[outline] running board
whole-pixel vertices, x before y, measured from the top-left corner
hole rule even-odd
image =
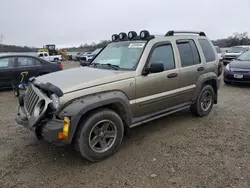
[[[146,118],[145,116],[141,118],[138,118],[143,120],[140,120],[132,124],[130,127],[131,128],[138,126],[151,121],[161,118],[168,115],[172,114],[176,112],[181,111],[190,107],[191,105],[191,103],[185,103],[184,107],[182,104],[181,106],[183,107],[176,108],[175,107],[172,111],[171,108],[167,110],[163,110],[166,112],[161,113],[158,115],[146,115]],[[148,116],[152,116],[148,118],[147,118]]]

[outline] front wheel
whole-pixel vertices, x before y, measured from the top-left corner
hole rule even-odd
[[[196,116],[203,117],[203,116],[207,116],[210,112],[213,106],[214,102],[215,95],[214,90],[211,85],[205,85],[200,92],[200,93],[196,101],[191,107],[190,109],[192,113]]]
[[[81,155],[86,159],[90,161],[95,162],[103,160],[113,155],[119,148],[123,139],[124,131],[124,126],[122,121],[119,115],[113,111],[108,109],[100,109],[90,114],[84,121],[80,123],[76,134],[75,143],[75,149],[80,152]]]

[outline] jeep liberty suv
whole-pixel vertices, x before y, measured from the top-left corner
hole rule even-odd
[[[24,95],[19,97],[19,104],[16,122],[34,131],[38,139],[45,140],[52,143],[63,144],[72,144],[75,148],[86,159],[90,161],[100,161],[113,155],[120,147],[124,134],[128,129],[187,108],[195,115],[201,117],[209,114],[214,104],[217,104],[218,92],[222,70],[215,48],[204,32],[170,31],[162,36],[155,36],[144,30],[138,35],[133,31],[127,33],[113,34],[111,43],[101,50],[93,60],[85,66],[56,72],[30,79],[29,87]]]

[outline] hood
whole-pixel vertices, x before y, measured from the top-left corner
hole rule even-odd
[[[245,69],[250,69],[250,61],[241,61],[235,60],[231,62],[230,61],[230,65],[229,63],[230,68],[234,68]]]
[[[241,53],[225,53],[224,56],[237,56],[243,54]]]
[[[134,77],[134,72],[132,71],[124,71],[105,69],[100,69],[88,67],[80,67],[76,68],[68,69],[51,73],[41,76],[37,77],[36,80],[42,82],[42,83],[46,83],[48,82],[60,88],[64,94],[70,92],[91,87],[98,85],[117,81]]]

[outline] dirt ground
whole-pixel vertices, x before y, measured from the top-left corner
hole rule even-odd
[[[11,91],[0,92],[0,112],[1,116],[0,123],[1,128],[0,135],[0,188],[15,187],[21,188],[28,187],[34,188],[44,187],[53,188],[62,187],[77,188],[81,187],[88,188],[128,188],[132,187],[139,188],[166,188],[170,187],[193,188],[224,188],[228,187],[243,188],[250,188],[250,153],[250,87],[242,86],[227,86],[222,83],[219,93],[219,103],[215,105],[209,116],[202,118],[193,117],[187,110],[146,124],[132,129],[130,137],[126,137],[119,152],[107,160],[97,163],[89,163],[84,160],[70,147],[59,147],[43,142],[38,141],[33,133],[17,124],[14,119],[17,109],[17,100]],[[78,66],[78,64],[65,62],[64,67]]]

